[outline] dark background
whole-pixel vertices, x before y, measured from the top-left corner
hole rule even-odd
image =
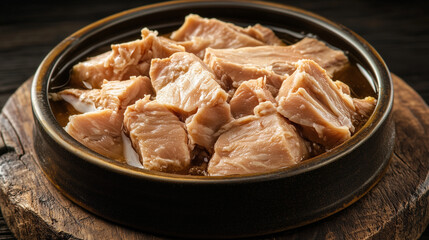
[[[309,1],[274,1],[308,10],[348,27],[366,39],[380,54],[386,62],[391,72],[395,73],[403,79],[419,93],[428,104],[429,102],[429,40],[429,1],[385,1],[367,0],[359,1],[355,0],[349,1],[333,0],[329,1],[317,0]],[[26,80],[35,73],[38,65],[49,51],[64,38],[87,24],[117,12],[159,1],[143,1],[106,0],[102,1],[60,1],[55,2],[35,1],[26,3],[22,1],[0,1],[0,110],[12,93]],[[0,239],[14,239],[7,227],[2,217],[0,217]],[[422,235],[421,239],[429,240],[429,229]]]

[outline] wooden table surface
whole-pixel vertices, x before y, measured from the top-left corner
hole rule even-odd
[[[302,8],[313,12],[346,26],[360,35],[376,48],[392,71],[403,79],[421,95],[425,101],[429,104],[429,68],[427,59],[429,55],[429,1],[392,1],[386,2],[382,1],[360,0],[347,1],[335,0],[331,1],[317,0],[310,1],[276,1]],[[108,0],[100,1],[83,1],[82,0],[52,3],[41,1],[29,3],[14,1],[0,1],[0,107],[1,109],[9,97],[26,79],[33,75],[43,58],[54,46],[71,33],[92,22],[117,12],[157,1],[139,1],[135,0],[127,1]],[[9,230],[2,217],[0,217],[0,239],[15,239]],[[420,239],[429,239],[429,228]]]

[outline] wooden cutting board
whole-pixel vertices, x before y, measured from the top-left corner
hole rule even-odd
[[[396,125],[396,140],[394,153],[389,167],[383,178],[370,192],[357,202],[344,210],[320,221],[300,228],[257,238],[261,239],[417,239],[425,229],[429,222],[429,112],[429,108],[417,93],[398,77],[393,75],[395,93],[393,113]],[[149,233],[135,231],[99,218],[76,205],[63,196],[44,176],[37,163],[33,147],[33,123],[30,100],[30,91],[31,79],[28,79],[9,100],[3,109],[0,118],[0,207],[9,227],[18,239],[164,239],[164,236],[155,236]]]

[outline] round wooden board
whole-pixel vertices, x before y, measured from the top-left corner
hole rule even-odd
[[[370,192],[357,202],[344,210],[320,221],[300,228],[257,238],[261,239],[417,239],[425,229],[429,221],[428,189],[429,185],[429,108],[416,92],[403,81],[393,74],[395,92],[394,117],[396,125],[396,138],[395,149],[391,163],[384,177]],[[31,78],[18,89],[5,106],[0,117],[0,207],[10,228],[18,239],[164,239],[164,237],[136,231],[104,220],[79,207],[60,194],[57,190],[44,176],[36,160],[32,142],[33,138],[33,123],[30,100]]]

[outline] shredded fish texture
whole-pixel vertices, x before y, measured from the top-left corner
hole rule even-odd
[[[331,48],[325,43],[314,38],[306,37],[291,45],[287,45],[270,29],[259,24],[245,27],[239,26],[213,18],[204,18],[191,13],[185,19],[183,25],[169,36],[160,36],[156,30],[141,29],[141,38],[133,41],[111,45],[111,50],[78,63],[71,69],[69,86],[59,92],[51,94],[50,100],[67,104],[60,114],[69,116],[65,129],[71,136],[94,152],[130,165],[134,167],[171,173],[217,176],[264,173],[293,166],[311,157],[333,148],[348,140],[371,115],[378,100],[370,96],[359,98],[352,96],[353,90],[345,83],[334,79],[335,73],[346,70],[351,64],[343,51]],[[74,113],[66,112],[71,108]]]

